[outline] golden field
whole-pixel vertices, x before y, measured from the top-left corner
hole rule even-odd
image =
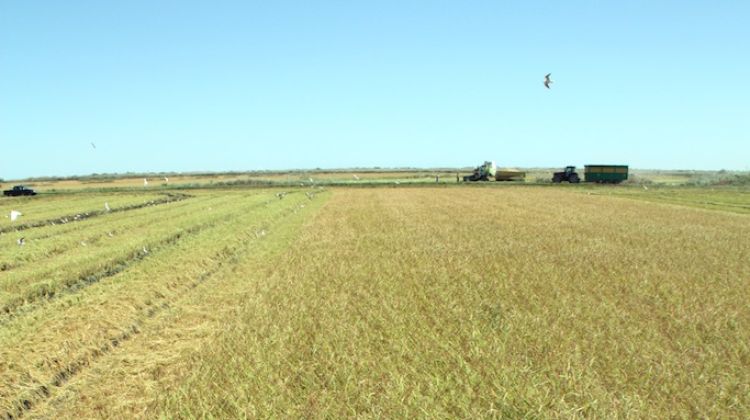
[[[740,190],[673,193],[626,189],[507,186],[499,188],[443,188],[297,189],[278,199],[278,190],[192,190],[179,200],[130,207],[136,198],[124,194],[117,203],[122,209],[64,225],[46,224],[0,235],[4,265],[0,280],[4,311],[0,316],[0,412],[17,418],[132,417],[199,418],[290,417],[510,417],[745,417],[750,408],[750,219],[744,209],[749,194]],[[55,197],[33,198],[23,210],[25,218],[50,208],[44,201]],[[92,194],[74,204],[82,209],[101,207],[102,198]],[[20,234],[26,235],[26,245],[14,244]]]

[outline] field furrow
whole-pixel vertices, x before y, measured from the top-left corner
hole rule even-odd
[[[187,233],[209,226],[217,220],[228,216],[228,210],[223,212],[217,209],[204,218],[196,218],[194,214],[189,213],[175,217],[167,217],[163,220],[153,219],[140,227],[143,229],[130,229],[126,227],[116,235],[112,233],[99,232],[93,236],[84,229],[77,235],[67,235],[65,239],[76,241],[67,245],[68,252],[55,254],[41,267],[35,264],[27,264],[22,267],[10,271],[0,279],[0,289],[4,291],[0,299],[0,307],[5,314],[11,312],[17,307],[54,296],[62,289],[70,288],[77,284],[86,283],[86,279],[100,272],[112,270],[126,261],[137,261],[142,254],[147,254],[150,247],[167,245]],[[44,247],[44,241],[40,241],[39,246]]]
[[[40,270],[33,267],[29,270],[17,270],[12,272],[0,282],[6,293],[0,296],[0,303],[4,303],[3,310],[0,314],[0,324],[20,314],[31,312],[48,301],[66,293],[76,292],[85,287],[133,266],[148,256],[150,251],[174,245],[178,240],[204,229],[210,228],[220,221],[224,222],[251,209],[267,205],[272,199],[265,195],[249,195],[244,198],[244,206],[231,206],[236,197],[207,197],[209,201],[197,200],[189,207],[190,212],[184,215],[158,213],[159,219],[148,220],[145,224],[130,228],[121,226],[123,233],[106,237],[102,232],[95,237],[104,239],[105,245],[98,248],[93,240],[86,246],[75,245],[72,249],[80,251],[72,256],[58,259],[60,265],[52,261],[46,261],[47,270]],[[211,217],[196,218],[195,213],[205,213]],[[159,229],[152,228],[155,223],[160,223]],[[148,235],[138,229],[142,228],[148,231]],[[81,250],[92,251],[81,254]],[[168,223],[160,222],[166,218]]]
[[[73,296],[66,296],[51,303],[30,316],[13,320],[0,331],[4,346],[34,348],[36,357],[21,358],[3,357],[6,367],[14,366],[0,374],[0,380],[12,393],[0,396],[7,404],[3,407],[10,414],[19,414],[34,405],[34,401],[45,398],[52,388],[62,384],[89,364],[138,332],[143,321],[152,317],[204,281],[212,277],[216,270],[253,242],[265,238],[281,220],[297,211],[304,196],[290,196],[283,201],[261,197],[261,202],[255,197],[237,196],[243,204],[231,206],[236,212],[217,225],[189,237],[172,248],[158,250],[141,264],[97,283]],[[49,335],[73,328],[83,333],[62,337],[62,343],[49,339]],[[118,322],[103,321],[96,316],[98,311],[92,309],[107,306],[109,318],[116,313]],[[46,314],[62,310],[63,314],[55,323],[43,322]],[[182,269],[177,273],[171,264],[164,264],[165,257]],[[121,307],[122,299],[129,299],[130,306]],[[34,372],[33,379],[26,376],[30,371]],[[209,246],[194,247],[199,243]],[[39,339],[47,334],[47,339]],[[237,229],[238,224],[245,228]]]
[[[4,235],[0,242],[4,245],[0,252],[0,271],[10,271],[19,269],[26,265],[33,265],[43,260],[46,264],[65,259],[72,255],[81,254],[81,245],[99,242],[104,237],[113,237],[129,231],[146,229],[162,216],[166,218],[187,216],[194,211],[189,204],[175,204],[153,211],[147,210],[115,215],[111,214],[77,224],[58,224],[41,227],[28,232]],[[15,246],[18,238],[24,238],[24,246]],[[195,200],[200,203],[206,200]]]
[[[21,201],[13,205],[3,203],[5,208],[21,211],[21,221],[9,221],[9,225],[0,227],[0,233],[18,232],[43,226],[78,222],[105,214],[121,212],[183,200],[191,196],[181,193],[166,193],[154,196],[150,195],[146,196],[138,195],[131,197],[126,201],[118,196],[109,197],[112,203],[110,205],[107,197],[96,197],[97,206],[92,208],[93,197],[88,197],[77,202],[67,203],[63,207],[57,206],[50,206],[46,201],[44,206],[35,206],[33,201],[31,204]],[[105,203],[110,206],[110,211],[102,208]],[[77,207],[72,210],[71,205],[75,205]]]

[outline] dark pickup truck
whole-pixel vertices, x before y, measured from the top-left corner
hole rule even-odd
[[[18,185],[19,186],[14,186],[12,189],[3,191],[4,196],[16,196],[33,195],[31,196],[38,194],[32,189],[28,188],[24,186]]]

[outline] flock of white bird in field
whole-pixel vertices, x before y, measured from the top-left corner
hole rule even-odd
[[[15,222],[19,217],[24,214],[19,211],[15,210],[11,210],[9,216],[5,216],[10,218],[11,222]],[[26,242],[25,237],[19,237],[16,242],[18,246],[24,246]],[[111,208],[108,202],[104,202],[104,207],[106,212],[110,212]],[[145,255],[149,253],[148,249],[144,246],[142,250]],[[81,215],[76,215],[73,220],[82,220]],[[85,247],[88,244],[84,241],[80,241],[80,245]],[[114,235],[111,231],[107,233],[109,237],[114,237]],[[63,219],[63,223],[67,222],[67,218]],[[88,217],[88,212],[84,214]],[[51,225],[56,225],[53,221]]]

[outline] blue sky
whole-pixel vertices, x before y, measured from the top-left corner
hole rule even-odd
[[[638,168],[750,169],[750,24],[750,2],[742,1],[368,1],[24,1],[0,0],[0,178],[11,179],[32,176],[147,171],[213,171],[297,168],[472,166],[493,159],[501,166],[535,167],[593,163],[622,163]],[[549,91],[541,83],[548,71],[555,82]]]

